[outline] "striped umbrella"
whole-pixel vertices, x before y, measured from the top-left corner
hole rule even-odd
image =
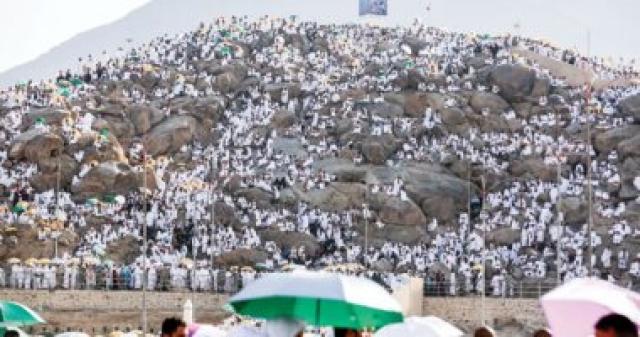
[[[386,325],[403,321],[403,316],[399,305],[386,290],[377,284],[367,279],[324,272],[297,271],[292,273],[278,273],[268,275],[253,282],[228,301],[236,313],[252,317],[270,320],[275,319],[298,319],[315,326],[327,326],[357,329],[378,329]]]

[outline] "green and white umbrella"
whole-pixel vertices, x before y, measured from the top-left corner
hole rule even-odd
[[[25,306],[19,303],[10,301],[0,301],[0,331],[10,327],[28,326],[45,323],[47,322],[40,317],[37,313]]]
[[[403,321],[403,315],[399,304],[385,289],[368,279],[323,272],[299,272],[269,274],[251,283],[241,291],[230,299],[229,303],[237,314],[269,320],[286,318],[302,320],[311,325],[359,329],[377,329],[386,325]]]

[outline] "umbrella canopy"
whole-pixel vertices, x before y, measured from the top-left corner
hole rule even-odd
[[[87,333],[81,332],[63,332],[65,333],[56,334],[55,337],[90,337]]]
[[[376,332],[375,337],[405,337],[409,336],[416,337],[460,337],[464,334],[461,330],[440,318],[433,316],[428,316],[426,317],[409,317],[402,323],[393,324],[385,327]]]
[[[4,328],[12,326],[17,326],[15,327],[33,325],[45,323],[45,320],[41,318],[38,314],[27,307],[19,303],[10,301],[0,301],[0,328]]]
[[[298,271],[291,273],[275,273],[256,280],[230,299],[230,304],[236,313],[266,320],[287,318],[302,320],[309,324],[317,326],[328,326],[357,329],[377,329],[386,325],[404,321],[400,306],[385,289],[367,279],[330,273]]]
[[[576,279],[557,288],[541,298],[541,304],[554,337],[584,337],[593,335],[594,326],[601,317],[612,313],[616,313],[624,315],[636,323],[640,323],[640,294],[616,286],[605,281],[594,279]]]
[[[227,333],[223,330],[221,328],[210,325],[193,325],[188,327],[189,332],[188,337],[226,337]]]

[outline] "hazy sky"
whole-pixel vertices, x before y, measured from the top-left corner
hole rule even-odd
[[[543,37],[566,47],[576,47],[585,52],[587,31],[591,31],[591,52],[603,56],[623,56],[627,58],[640,58],[640,21],[636,18],[640,12],[640,0],[389,0],[389,17],[372,19],[358,17],[358,0],[14,0],[2,0],[0,6],[0,72],[14,66],[31,60],[78,33],[106,24],[145,4],[140,11],[147,12],[136,17],[152,16],[153,20],[147,20],[134,30],[148,30],[147,35],[162,31],[173,32],[195,27],[200,20],[208,21],[215,16],[226,15],[248,15],[253,16],[265,14],[284,16],[297,13],[301,18],[327,22],[363,22],[372,20],[387,24],[408,24],[416,17],[429,24],[458,31],[472,31],[493,33],[511,31],[528,36]],[[125,31],[142,39],[149,39],[143,32],[133,33],[130,29]],[[94,41],[98,46],[87,47],[86,52],[94,52],[102,41]],[[86,55],[85,50],[73,50],[78,55]],[[428,4],[431,8],[430,12],[426,10]],[[514,29],[517,22],[520,28]],[[128,37],[122,36],[123,41]]]
[[[0,5],[0,49],[0,72],[18,64],[25,62],[72,37],[78,33],[115,20],[121,17],[133,9],[149,1],[150,0],[1,0]]]

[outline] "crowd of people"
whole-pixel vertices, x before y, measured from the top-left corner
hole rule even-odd
[[[456,94],[466,91],[500,93],[500,87],[488,87],[476,81],[481,65],[470,65],[469,58],[481,58],[484,65],[523,64],[558,87],[564,83],[536,64],[510,53],[515,46],[562,56],[558,59],[575,65],[575,55],[551,50],[541,42],[510,36],[484,37],[443,31],[417,22],[408,28],[388,28],[360,25],[327,25],[266,17],[253,22],[241,17],[221,18],[184,35],[162,36],[131,50],[81,58],[79,69],[63,71],[53,80],[23,83],[1,91],[2,113],[0,120],[0,164],[10,161],[10,146],[25,133],[60,132],[66,145],[76,143],[88,134],[94,137],[94,147],[107,146],[111,135],[95,128],[96,112],[102,103],[96,97],[108,84],[135,81],[152,73],[161,84],[149,89],[138,86],[123,87],[116,97],[131,104],[154,105],[167,117],[189,113],[172,109],[174,100],[215,96],[231,102],[210,131],[216,138],[209,144],[191,142],[176,151],[189,162],[179,167],[174,156],[148,157],[141,139],[122,141],[131,166],[143,173],[143,165],[153,168],[158,188],[119,195],[108,202],[78,201],[70,188],[37,192],[29,180],[40,171],[37,164],[23,160],[0,166],[0,182],[5,192],[0,221],[12,228],[36,230],[38,241],[55,241],[65,230],[79,235],[73,248],[48,262],[7,261],[0,271],[0,284],[16,288],[75,288],[140,289],[146,277],[149,289],[185,289],[233,292],[256,276],[253,271],[216,262],[222,256],[240,250],[259,250],[266,253],[261,268],[274,271],[295,263],[313,269],[342,264],[362,264],[371,276],[388,285],[401,274],[424,277],[428,285],[451,295],[485,291],[496,296],[513,296],[518,281],[566,281],[589,273],[632,287],[640,276],[640,261],[626,243],[640,235],[636,224],[627,222],[623,214],[628,202],[611,196],[612,187],[621,185],[617,150],[598,154],[586,140],[555,129],[580,128],[588,124],[603,130],[624,126],[634,122],[618,110],[620,100],[640,92],[638,86],[614,87],[584,95],[585,87],[563,88],[572,101],[558,102],[563,97],[540,97],[535,108],[564,103],[568,110],[558,118],[549,108],[520,119],[517,131],[469,129],[464,134],[436,132],[444,127],[440,110],[427,108],[422,117],[390,116],[367,109],[365,103],[383,103],[385,94],[403,91],[397,79],[410,70],[445,79],[440,83],[421,81],[414,90],[444,94],[443,108],[459,105]],[[540,158],[547,166],[563,168],[553,182],[536,176],[506,181],[488,188],[479,202],[469,195],[469,203],[480,203],[481,211],[460,212],[458,220],[448,224],[431,217],[424,225],[431,237],[414,244],[389,241],[379,245],[364,245],[365,234],[359,224],[366,220],[378,228],[385,227],[378,214],[359,208],[328,210],[298,199],[294,205],[285,205],[285,190],[297,185],[304,191],[324,190],[336,181],[335,175],[316,168],[313,164],[353,149],[353,143],[332,135],[338,121],[351,121],[354,134],[396,137],[402,143],[384,164],[393,168],[402,162],[441,163],[455,158],[490,174],[508,174],[513,158]],[[587,220],[567,225],[559,206],[565,199],[584,195],[592,184],[594,213],[612,224],[608,232],[588,230]],[[257,79],[237,94],[220,94],[215,77],[201,66],[206,61],[229,67],[244,62],[249,76]],[[109,262],[108,247],[127,237],[142,242],[144,224],[148,227],[149,248],[128,261]],[[76,118],[64,119],[59,126],[38,121],[24,130],[25,116],[35,110],[50,107],[74,111]],[[304,244],[284,245],[261,238],[265,230],[304,233],[318,242],[321,248],[311,252]],[[392,184],[372,184],[366,189],[405,201],[410,200],[404,182],[398,176]],[[519,238],[510,243],[491,242],[486,236],[505,228],[517,232]],[[267,128],[281,110],[295,114],[295,121],[285,128]],[[228,192],[229,185],[260,190],[269,201]],[[303,154],[284,150],[276,145],[283,137],[299,140]],[[78,185],[96,163],[83,163],[70,185]],[[604,68],[597,59],[579,57],[582,67]],[[3,232],[0,242],[19,245],[20,236]],[[362,90],[364,94],[356,100],[344,98],[348,91]],[[515,119],[518,112],[509,106],[504,113],[506,121]],[[279,85],[284,87],[274,98],[264,87]],[[352,163],[363,166],[367,159],[357,152]],[[314,46],[300,46],[294,36],[302,36]],[[593,160],[568,162],[576,153]],[[414,40],[424,41],[418,53],[412,51]],[[288,83],[296,83],[304,95],[295,94]],[[409,131],[425,128],[427,132],[416,137]],[[232,216],[216,214],[217,209],[230,210]],[[85,153],[77,151],[73,157],[80,163]],[[104,219],[98,226],[89,222],[97,217]],[[482,110],[476,113],[485,117],[492,111]],[[382,261],[389,265],[374,273]],[[591,107],[603,113],[590,114]]]

